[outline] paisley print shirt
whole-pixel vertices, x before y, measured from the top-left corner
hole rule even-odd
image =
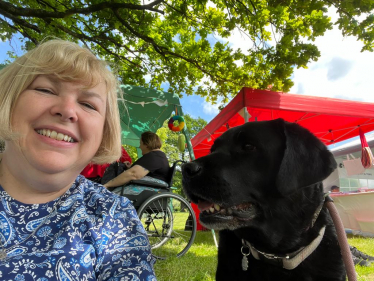
[[[0,186],[0,246],[0,250],[6,248],[7,258],[0,261],[0,280],[25,281],[31,280],[36,281],[63,280],[63,281],[100,280],[118,281],[123,280],[156,280],[153,269],[154,259],[151,254],[148,239],[135,211],[129,200],[107,191],[103,186],[86,179],[82,176],[78,176],[75,182],[67,192],[56,200],[43,204],[24,204],[11,198],[5,190]]]

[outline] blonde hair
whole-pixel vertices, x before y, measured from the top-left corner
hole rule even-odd
[[[98,150],[91,162],[93,163],[100,164],[113,162],[121,156],[121,132],[118,105],[117,102],[117,93],[121,95],[118,85],[117,79],[109,69],[107,63],[99,59],[87,49],[80,46],[74,43],[57,39],[54,39],[43,43],[15,60],[0,71],[0,140],[13,140],[18,137],[17,132],[13,132],[11,126],[12,113],[16,103],[21,93],[35,80],[38,75],[53,75],[62,81],[83,83],[88,88],[92,88],[101,82],[105,82],[107,92],[106,115],[104,126],[102,141]]]

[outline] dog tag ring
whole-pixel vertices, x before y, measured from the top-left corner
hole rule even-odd
[[[248,246],[244,245],[243,247],[242,245],[241,252],[243,256],[242,261],[242,269],[243,271],[247,271],[248,267],[248,260],[247,256],[250,255],[250,250]]]

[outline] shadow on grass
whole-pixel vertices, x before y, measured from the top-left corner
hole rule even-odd
[[[210,244],[215,247],[213,235],[210,229],[205,231],[197,231],[196,238],[195,236],[194,244]],[[217,241],[218,241],[218,231],[215,232],[215,233]]]
[[[347,235],[349,245],[356,247],[359,250],[368,255],[373,256],[374,256],[374,238],[370,238],[353,235]],[[365,267],[357,265],[356,264],[355,268],[357,275],[357,280],[360,281],[374,281],[374,263],[372,263],[370,267]]]

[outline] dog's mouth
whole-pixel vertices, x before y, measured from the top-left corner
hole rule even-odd
[[[212,215],[216,214],[232,216],[233,215],[237,215],[237,216],[245,218],[245,216],[246,212],[250,211],[254,208],[252,203],[242,203],[238,205],[230,207],[224,207],[218,204],[203,200],[198,200],[198,207],[201,213],[208,215]]]
[[[200,211],[200,215],[199,219],[202,224],[209,228],[220,230],[221,229],[235,229],[244,226],[247,222],[252,220],[255,217],[256,211],[255,205],[252,203],[242,203],[229,207],[201,199],[197,199],[197,204]]]

